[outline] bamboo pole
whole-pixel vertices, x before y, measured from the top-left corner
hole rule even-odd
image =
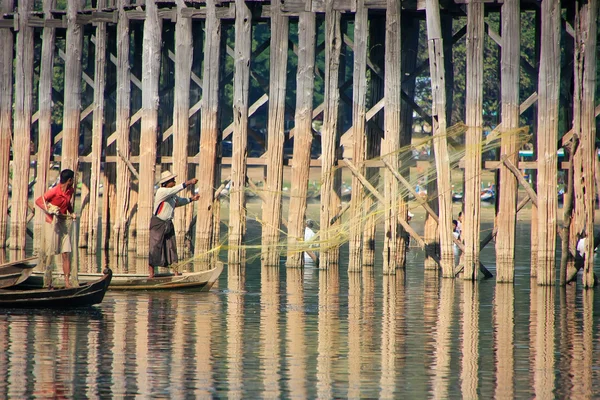
[[[88,212],[89,224],[87,238],[87,245],[88,253],[93,254],[97,252],[99,220],[99,194],[101,179],[101,165],[102,149],[104,141],[104,116],[105,106],[106,68],[107,30],[107,24],[104,22],[98,22],[96,26],[95,61],[94,84],[94,104],[92,136],[91,167],[89,190],[89,207]],[[97,9],[103,9],[106,5],[106,0],[98,0]]]
[[[50,170],[50,165],[52,133],[52,84],[54,72],[54,62],[55,28],[51,26],[47,26],[43,28],[38,97],[38,111],[39,109],[38,126],[37,173],[36,183],[34,187],[34,199],[42,195],[48,186],[48,174]],[[34,250],[39,250],[41,245],[41,239],[43,224],[45,224],[45,217],[44,213],[36,212],[34,222]],[[44,18],[49,21],[53,20],[51,10],[55,8],[55,0],[44,0],[43,4]]]
[[[124,6],[129,4],[129,0],[117,0],[119,19],[118,17],[116,44],[117,51],[116,76],[117,85],[116,94],[116,142],[117,152],[121,154],[127,159],[130,154],[130,110],[131,88],[129,55],[130,49],[130,40],[129,23]],[[127,253],[129,232],[129,222],[131,217],[130,200],[131,192],[130,188],[131,182],[131,173],[125,161],[117,157],[116,164],[116,187],[114,187],[115,207],[115,213],[110,215],[114,221],[113,248],[119,256]],[[104,228],[107,233],[109,228],[107,220]],[[105,202],[109,200],[112,198],[107,196]],[[105,190],[110,188],[105,186]]]
[[[239,264],[244,260],[245,254],[242,246],[246,232],[246,205],[245,188],[247,169],[247,152],[248,118],[250,61],[251,57],[251,46],[252,42],[251,29],[252,20],[250,11],[243,0],[236,0],[235,47],[234,100],[233,108],[234,112],[234,130],[232,142],[233,150],[232,156],[229,224],[230,228],[229,235],[229,241],[230,249],[228,255],[229,263]]]
[[[0,54],[0,187],[7,188],[9,184],[10,156],[11,143],[13,130],[12,131],[13,79],[13,53],[14,41],[13,32],[9,29],[0,29],[0,46],[3,50]],[[0,191],[0,249],[5,248],[7,239],[8,215],[9,194],[7,189]],[[13,0],[5,0],[0,3],[0,13],[3,14],[13,12]]]
[[[394,0],[388,0],[386,14],[385,65],[385,78],[384,95],[385,99],[384,118],[384,148],[382,153],[387,153],[385,157],[395,172],[400,168],[399,157],[401,124],[400,117],[401,95],[401,34],[400,30],[401,14],[400,2]],[[383,204],[385,216],[384,225],[383,266],[383,273],[389,275],[394,274],[397,267],[398,251],[405,254],[405,246],[398,250],[398,228],[399,218],[404,219],[407,211],[405,201],[399,194],[398,182],[390,171],[386,170],[384,174],[384,194],[385,200]],[[402,211],[404,215],[398,215]]]
[[[461,236],[464,240],[465,250],[463,257],[464,271],[464,279],[476,280],[477,276],[477,266],[479,259],[480,223],[481,217],[480,213],[481,163],[482,134],[483,128],[483,61],[484,35],[484,3],[470,1],[467,7],[467,50],[466,63],[466,121],[467,128],[465,140],[465,150],[464,191],[464,225]]]
[[[354,54],[352,119],[353,161],[360,169],[361,174],[365,174],[365,168],[362,166],[366,156],[366,119],[367,71],[368,21],[368,10],[364,4],[364,0],[358,0],[356,7],[354,33]],[[357,177],[352,176],[352,191],[350,205],[352,219],[357,222],[350,223],[349,248],[349,258],[348,271],[353,272],[360,271],[362,266],[362,233],[363,227],[362,220],[364,212],[363,208],[364,192],[361,184]]]
[[[271,1],[270,71],[269,99],[268,120],[268,147],[266,188],[267,192],[266,201],[263,205],[262,246],[261,258],[263,266],[278,266],[280,257],[278,247],[281,216],[283,176],[283,147],[285,139],[284,135],[286,78],[287,70],[288,34],[288,17],[283,15],[279,0]]]
[[[30,153],[33,86],[33,63],[34,47],[33,28],[23,23],[16,36],[16,59],[14,115],[13,164],[13,173],[11,203],[10,234],[10,247],[16,249],[25,249],[26,243],[26,228],[28,205],[28,188]],[[18,17],[20,21],[27,21],[33,6],[33,1],[29,0],[19,1]]]
[[[331,230],[335,227],[329,224],[333,216],[337,213],[340,202],[339,193],[336,192],[335,181],[335,167],[339,158],[339,133],[338,129],[339,85],[338,81],[341,47],[342,40],[340,23],[341,17],[340,12],[335,10],[333,6],[333,0],[327,0],[325,6],[325,57],[324,100],[325,106],[323,118],[322,139],[322,161],[321,212],[320,216],[321,240],[327,242],[334,239],[335,235]],[[339,249],[337,246],[321,252],[320,266],[325,269],[338,264]]]
[[[435,154],[435,161],[437,176],[439,215],[440,220],[439,229],[442,276],[447,277],[454,277],[453,264],[452,235],[451,222],[452,218],[450,176],[449,167],[450,163],[448,154],[446,132],[444,73],[443,43],[441,38],[440,9],[438,0],[426,0],[426,14],[432,90],[434,123],[433,124],[433,147]]]
[[[148,1],[146,5],[145,19],[143,37],[142,62],[142,114],[140,138],[140,169],[139,194],[137,216],[137,256],[148,256],[149,246],[149,228],[153,207],[158,129],[159,83],[161,54],[160,49],[161,45],[162,21],[158,16],[157,4],[153,1]]]
[[[594,175],[596,154],[595,142],[596,136],[596,123],[595,110],[597,31],[598,4],[596,0],[591,0],[584,2],[580,0],[577,4],[575,30],[575,61],[574,120],[574,135],[580,138],[579,145],[574,152],[573,160],[574,166],[574,176],[575,212],[573,224],[577,237],[586,236],[584,265],[583,286],[589,288],[594,286],[594,244],[592,239],[594,235],[595,189]]]
[[[216,182],[217,158],[217,141],[219,134],[219,73],[220,65],[221,21],[216,15],[215,0],[209,0],[206,4],[207,11],[206,16],[206,25],[204,43],[204,61],[202,101],[202,110],[200,142],[200,160],[197,171],[198,181],[198,192],[201,196],[198,200],[198,209],[196,223],[196,239],[194,247],[197,255],[202,261],[207,261],[209,252],[212,246],[213,238],[218,238],[212,224],[220,220],[220,214],[214,214],[214,196],[219,194],[220,190],[213,192]]]
[[[307,205],[308,182],[309,178],[312,140],[312,109],[314,86],[315,52],[316,38],[316,22],[315,13],[307,11],[299,14],[298,32],[299,39],[298,50],[298,66],[296,83],[297,87],[296,94],[295,133],[294,137],[293,160],[291,170],[291,183],[290,202],[288,216],[288,249],[286,265],[290,267],[298,267],[302,265],[304,258],[301,251],[297,251],[297,243],[303,241],[304,237],[306,209]]]
[[[183,17],[184,10],[187,6],[183,0],[177,0],[177,21],[175,27],[175,73],[173,119],[173,171],[182,181],[187,179],[188,173],[188,146],[189,128],[190,86],[193,47],[192,38],[192,19]],[[185,235],[187,231],[186,221],[190,218],[186,215],[193,212],[193,208],[181,207],[175,215],[174,221],[178,254],[184,255],[186,251]]]
[[[555,280],[555,268],[557,196],[557,174],[558,106],[560,82],[560,38],[561,16],[559,0],[545,0],[541,6],[542,13],[541,46],[540,67],[538,89],[539,93],[538,102],[538,183],[538,221],[539,243],[537,256],[538,262],[538,285],[553,285]]]

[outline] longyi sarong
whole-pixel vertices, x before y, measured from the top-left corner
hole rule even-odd
[[[172,264],[177,263],[178,259],[175,233],[174,226],[171,220],[165,221],[153,215],[150,222],[149,257],[149,265],[153,267],[167,267]]]

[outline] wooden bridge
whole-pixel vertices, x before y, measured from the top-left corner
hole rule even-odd
[[[175,224],[181,250],[186,232],[193,232],[195,256],[211,257],[219,238],[219,187],[225,178],[231,182],[228,230],[230,264],[243,262],[246,221],[247,166],[262,165],[266,171],[262,224],[263,264],[279,265],[280,226],[287,227],[287,266],[300,266],[310,165],[321,167],[320,222],[323,242],[335,233],[345,209],[353,217],[364,215],[374,204],[384,211],[384,248],[374,249],[375,220],[349,225],[350,272],[373,264],[376,250],[384,253],[384,274],[392,274],[405,263],[405,230],[427,251],[426,268],[440,268],[445,277],[454,277],[450,169],[447,132],[455,108],[463,109],[465,156],[460,165],[464,170],[464,279],[477,279],[480,250],[492,237],[480,239],[480,192],[482,168],[497,170],[498,193],[496,227],[497,281],[514,281],[515,233],[518,186],[524,188],[533,204],[531,241],[532,273],[543,286],[554,283],[557,232],[563,236],[563,252],[571,256],[579,236],[593,236],[598,157],[595,145],[597,107],[595,102],[598,0],[411,0],[168,1],[82,0],[1,0],[0,16],[0,187],[5,188],[0,195],[0,245],[23,249],[28,242],[27,223],[33,218],[33,241],[38,244],[43,217],[33,215],[32,198],[47,189],[52,164],[80,171],[82,205],[78,243],[93,253],[100,247],[146,256],[155,177],[168,167],[180,176],[197,176],[200,199],[196,208],[177,213]],[[407,197],[399,194],[413,189],[401,172],[401,150],[411,143],[415,117],[431,127],[436,178],[429,183],[428,217],[422,238],[407,224]],[[483,162],[484,102],[497,102],[495,132],[500,137],[496,161]],[[569,171],[563,229],[558,226],[557,182],[559,146],[568,156],[562,167]],[[518,157],[521,116],[529,112],[535,161],[519,165]],[[456,97],[453,46],[464,42],[465,90]],[[534,20],[535,56],[532,60],[521,53],[524,15]],[[341,167],[353,173],[351,202],[341,208]],[[282,215],[283,168],[291,166],[290,213]],[[338,264],[339,245],[322,250],[321,267]],[[312,158],[311,145],[317,137],[312,122],[322,119],[320,157]],[[491,99],[483,91],[485,80],[498,79],[500,97]],[[418,82],[429,84],[431,97],[425,106],[415,95]],[[266,141],[250,123],[260,114],[267,121]],[[593,261],[591,257],[585,263],[584,286],[593,286]],[[521,86],[524,76],[534,81],[536,89],[522,99]],[[266,145],[259,158],[246,151],[252,141]],[[486,47],[499,54],[490,77]],[[532,187],[521,177],[523,168],[536,170]],[[340,151],[341,139],[352,144],[351,157]],[[292,158],[284,158],[284,146],[293,139]],[[222,155],[223,143],[231,141],[232,155]],[[231,165],[231,176],[221,176],[221,166]],[[257,72],[256,65],[267,65],[268,77]],[[593,241],[587,240],[588,255],[593,253]],[[426,43],[418,38],[425,27]],[[372,184],[380,173],[380,186]],[[33,195],[28,192],[35,176]]]

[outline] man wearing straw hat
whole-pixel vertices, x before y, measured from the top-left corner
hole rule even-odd
[[[176,175],[169,171],[163,171],[158,182],[160,186],[155,193],[153,213],[150,223],[149,264],[149,277],[153,279],[156,267],[166,267],[178,261],[175,232],[173,224],[174,210],[177,207],[183,206],[198,200],[200,196],[197,194],[188,198],[183,198],[176,195],[188,186],[196,184],[198,180],[195,178],[189,180],[177,186],[175,181]]]
[[[43,262],[47,261],[44,257],[61,254],[63,271],[64,275],[65,287],[70,287],[70,254],[72,250],[70,238],[70,224],[67,224],[67,219],[75,219],[76,215],[73,212],[72,200],[74,192],[73,184],[74,180],[74,171],[69,169],[61,170],[59,184],[48,190],[41,196],[35,200],[35,204],[46,213],[46,221],[44,231],[44,239],[40,254]],[[48,276],[44,279],[51,278],[51,270],[46,270]]]

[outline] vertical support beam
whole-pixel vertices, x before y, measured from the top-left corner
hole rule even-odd
[[[501,18],[502,29],[501,68],[501,102],[502,106],[501,115],[501,147],[500,154],[501,158],[506,156],[515,166],[518,162],[519,138],[518,132],[520,113],[519,86],[520,50],[520,0],[506,0],[502,7]],[[500,167],[498,188],[499,196],[498,214],[496,219],[498,228],[496,242],[497,282],[514,282],[514,263],[515,251],[517,202],[518,186],[516,178],[503,162]]]
[[[538,220],[538,205],[532,203],[531,208],[531,239],[530,241],[531,257],[530,277],[537,278],[538,274],[538,258],[537,256],[539,243]],[[535,11],[535,68],[539,72],[541,39],[541,11],[538,7]],[[537,101],[534,110],[532,143],[534,144],[533,157],[536,162],[539,158],[539,152],[537,148],[538,134],[538,116],[540,112],[540,103]],[[537,187],[538,175],[537,168],[531,172],[532,181],[531,182],[533,187]]]
[[[82,65],[83,37],[83,29],[81,25],[76,23],[77,13],[81,10],[83,5],[81,0],[68,0],[66,17],[67,17],[65,72],[64,102],[62,147],[61,160],[61,170],[66,169],[71,169],[77,173],[78,165],[78,153],[80,128],[81,102],[81,87]]]
[[[11,203],[10,234],[10,247],[16,249],[25,249],[26,241],[26,231],[28,203],[28,188],[30,153],[32,104],[33,94],[33,58],[34,54],[33,29],[26,24],[22,24],[16,38],[16,59],[14,117],[13,160],[13,173]],[[27,21],[33,5],[33,0],[24,0],[19,3],[18,17],[20,21]]]
[[[539,244],[537,256],[538,262],[538,285],[553,285],[555,280],[555,268],[557,196],[557,151],[558,129],[558,108],[560,81],[560,45],[561,23],[561,9],[559,0],[544,0],[542,3],[541,55],[538,88],[538,138],[537,142],[538,152],[538,222]]]
[[[381,152],[396,172],[400,165],[399,158],[401,124],[400,119],[401,91],[401,34],[400,30],[401,14],[400,0],[387,0],[386,19],[385,60],[385,78],[384,95],[385,99],[384,118],[384,147]],[[398,218],[406,219],[406,213],[404,200],[399,194],[398,181],[390,170],[386,169],[384,175],[384,194],[385,204],[383,204],[384,214],[383,274],[389,275],[394,274],[397,264],[398,224]],[[399,208],[404,209],[404,215],[399,215]],[[404,254],[405,248],[399,250]]]
[[[182,13],[187,4],[182,0],[177,0],[177,21],[175,27],[175,82],[173,116],[173,172],[179,177],[180,181],[186,180],[188,175],[188,144],[189,128],[190,86],[192,63],[192,19],[183,17]],[[193,207],[181,207],[175,215],[174,222],[178,250],[178,254],[184,255],[186,251],[185,235],[187,231],[186,221],[189,220],[187,213],[193,213]],[[210,195],[214,192],[210,190]]]
[[[315,53],[316,37],[316,20],[314,12],[306,11],[300,13],[298,29],[299,42],[298,47],[298,61],[297,78],[294,145],[293,150],[293,160],[291,170],[291,188],[288,218],[288,251],[286,265],[290,267],[300,267],[304,261],[303,252],[298,249],[297,243],[304,239],[305,218],[307,203],[308,182],[310,171],[312,136],[312,110],[314,86]]]
[[[354,55],[352,116],[353,162],[364,176],[365,169],[363,165],[366,155],[366,122],[367,68],[368,24],[368,10],[364,4],[364,0],[357,0],[354,30]],[[360,272],[362,265],[362,237],[364,210],[363,211],[364,189],[357,176],[352,175],[351,216],[353,221],[350,225],[349,250],[349,259],[348,272]]]
[[[137,217],[137,256],[147,256],[149,249],[149,226],[153,208],[158,127],[159,83],[161,52],[161,40],[162,21],[158,16],[157,4],[153,1],[147,1],[146,6],[146,17],[144,25],[142,57],[142,113],[140,139],[140,168],[139,195]]]
[[[12,109],[13,101],[12,97],[13,89],[13,55],[14,41],[12,29],[0,29],[0,46],[3,50],[0,54],[0,187],[7,188],[9,184],[10,154],[12,135]],[[8,204],[9,194],[7,189],[0,192],[0,248],[5,248],[7,237],[8,213]],[[13,0],[5,0],[0,3],[0,13],[9,13],[13,12]]]
[[[467,127],[465,138],[465,169],[464,200],[465,198],[463,236],[465,248],[463,259],[464,265],[464,279],[475,280],[477,276],[479,258],[480,226],[480,216],[481,167],[482,161],[481,150],[482,144],[483,106],[483,59],[484,37],[484,4],[476,0],[471,0],[467,6],[466,67],[466,115],[465,119]]]
[[[198,211],[196,221],[196,240],[194,248],[197,257],[203,262],[209,261],[213,239],[217,234],[213,229],[213,224],[219,221],[219,215],[214,213],[213,206],[217,172],[217,139],[219,135],[219,79],[221,39],[221,20],[217,18],[215,0],[207,0],[206,5],[206,25],[204,41],[204,70],[202,76],[202,105],[201,109],[202,115],[200,129],[200,159],[196,175],[198,179],[198,192],[201,196],[198,200]]]
[[[235,43],[234,100],[233,98],[234,128],[232,143],[233,148],[231,172],[229,231],[229,243],[230,247],[228,257],[230,264],[240,264],[246,256],[242,246],[246,231],[246,207],[245,187],[247,168],[247,147],[250,61],[251,57],[251,27],[252,21],[250,11],[243,0],[236,0]]]
[[[573,132],[579,139],[579,145],[576,149],[573,157],[574,169],[574,187],[575,201],[574,226],[577,237],[586,236],[583,286],[589,288],[594,286],[594,221],[595,199],[596,192],[594,179],[595,161],[597,156],[595,147],[596,129],[595,104],[596,76],[597,27],[598,5],[597,0],[580,1],[577,4],[575,23],[575,56],[574,121]]]
[[[451,219],[452,221],[450,173],[449,168],[450,162],[448,154],[446,133],[445,96],[443,42],[441,37],[440,8],[438,0],[426,0],[426,15],[428,38],[429,55],[432,90],[433,146],[437,176],[439,214],[439,232],[441,252],[440,258],[443,277],[454,277],[453,267],[452,232]]]
[[[336,234],[334,226],[329,223],[339,210],[340,198],[335,187],[335,168],[339,159],[338,149],[339,143],[338,127],[339,87],[338,79],[342,38],[341,33],[341,13],[333,8],[333,0],[326,0],[325,9],[325,48],[324,111],[322,135],[322,170],[321,203],[320,223],[322,239],[327,246],[331,246]],[[335,244],[331,248],[327,247],[321,252],[320,267],[327,268],[338,264],[339,247]],[[340,225],[338,220],[334,225]]]
[[[116,96],[116,144],[117,150],[115,199],[116,207],[108,207],[106,212],[113,208],[115,212],[108,215],[114,219],[114,251],[119,255],[126,254],[128,247],[129,225],[131,214],[130,206],[131,184],[131,173],[124,159],[129,159],[130,153],[130,142],[129,137],[131,88],[129,55],[130,49],[130,43],[129,22],[124,7],[129,4],[129,0],[117,0],[118,7],[117,40],[117,74],[116,79],[117,83]],[[104,193],[105,207],[112,198]],[[107,233],[109,228],[108,221],[103,221],[103,227]],[[108,168],[115,168],[110,164]],[[105,186],[105,190],[110,188]]]
[[[283,167],[284,126],[285,118],[285,103],[288,43],[288,18],[282,14],[280,0],[273,0],[271,4],[270,72],[267,151],[268,155],[266,186],[266,200],[263,204],[262,249],[261,257],[263,266],[278,266],[280,257],[278,245],[281,219]]]
[[[104,140],[104,120],[106,76],[107,30],[107,24],[104,22],[98,22],[96,26],[95,59],[94,86],[94,104],[92,134],[91,165],[89,191],[87,246],[88,253],[92,254],[96,253],[98,243],[99,215],[99,192],[101,180],[101,165],[102,151]],[[106,0],[98,0],[97,7],[100,10],[106,6]]]

